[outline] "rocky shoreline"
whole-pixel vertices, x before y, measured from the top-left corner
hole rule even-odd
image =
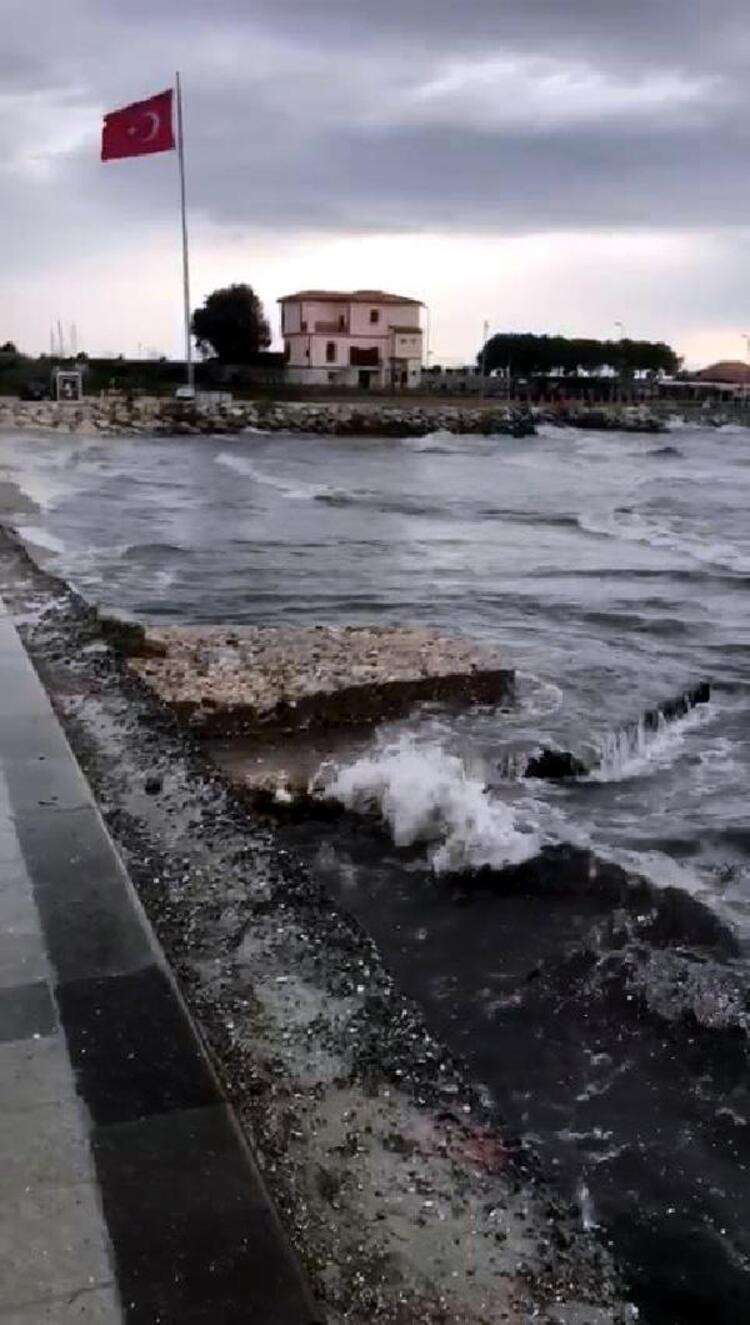
[[[245,431],[280,432],[348,436],[420,437],[436,432],[487,435],[534,436],[538,424],[610,431],[659,432],[667,430],[663,418],[641,406],[580,407],[564,408],[491,402],[469,405],[419,401],[395,405],[374,399],[351,402],[328,402],[254,401],[181,403],[170,399],[110,397],[89,398],[79,402],[25,401],[0,397],[0,429],[48,431],[103,437],[154,435],[183,436],[238,434]]]

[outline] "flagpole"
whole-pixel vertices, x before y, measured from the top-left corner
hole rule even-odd
[[[188,235],[187,222],[184,153],[183,118],[181,80],[179,70],[176,75],[177,129],[181,209],[183,276],[184,312],[185,328],[185,357],[188,387],[194,390],[194,367],[192,354],[189,265]]]

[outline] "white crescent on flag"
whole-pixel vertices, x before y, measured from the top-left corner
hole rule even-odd
[[[160,117],[158,113],[154,111],[145,112],[144,118],[151,122],[149,130],[142,140],[146,143],[153,141],[158,133],[160,126]]]
[[[135,123],[131,125],[128,131],[131,137],[137,137],[142,144],[147,144],[155,140],[159,132],[161,120],[159,114],[154,111],[144,111],[141,119],[141,123]]]

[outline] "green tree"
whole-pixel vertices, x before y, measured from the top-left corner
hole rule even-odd
[[[193,313],[191,328],[201,353],[208,357],[213,353],[222,363],[238,365],[251,363],[260,350],[267,348],[271,341],[270,329],[261,302],[250,286],[245,284],[235,284],[215,291],[206,298],[203,306]]]
[[[16,345],[11,341],[9,340],[0,345],[0,353],[7,354],[17,355],[18,351]]]
[[[631,378],[640,372],[655,376],[678,371],[680,360],[670,346],[662,342],[635,341],[627,339],[616,341],[600,341],[588,338],[571,339],[559,336],[540,336],[529,333],[497,333],[489,338],[477,357],[478,367],[488,373],[498,369],[509,373],[511,377],[529,378],[538,375],[561,375],[574,376],[580,373],[596,375],[606,370],[623,378]]]

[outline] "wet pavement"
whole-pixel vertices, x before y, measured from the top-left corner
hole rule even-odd
[[[11,619],[2,607],[0,617],[0,1164],[4,1177],[0,1207],[0,1320],[9,1322],[125,1322],[171,1325],[223,1321],[307,1325],[319,1317],[260,1177],[128,877]]]

